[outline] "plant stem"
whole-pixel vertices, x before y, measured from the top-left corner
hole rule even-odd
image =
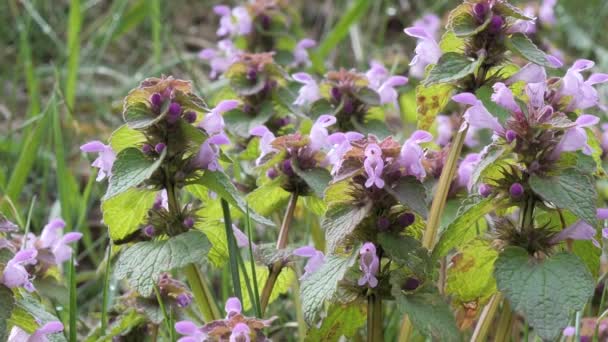
[[[242,295],[238,260],[238,256],[239,250],[237,247],[236,242],[233,231],[229,205],[227,201],[221,198],[221,202],[224,218],[224,223],[227,239],[229,250],[229,254],[231,275],[233,286],[233,290],[237,298],[243,303]]]
[[[109,284],[111,269],[112,242],[110,241],[108,245],[108,248],[106,262],[106,268],[104,276],[104,281],[102,299],[101,325],[101,330],[104,335],[108,321],[107,316],[107,312],[109,289]]]
[[[367,341],[369,342],[384,341],[383,334],[382,302],[381,298],[374,294],[368,295],[368,299],[367,330],[368,330]]]
[[[193,264],[189,264],[184,269],[187,278],[200,311],[205,322],[209,322],[214,320],[221,319],[221,315],[217,306],[214,300],[210,289],[204,278],[202,276],[197,266]]]
[[[497,293],[492,296],[489,302],[484,308],[480,316],[479,322],[476,326],[473,334],[471,338],[471,342],[484,342],[487,340],[487,336],[495,314],[498,308],[500,302],[502,301],[503,297],[501,293]]]
[[[468,124],[463,122],[452,143],[446,163],[443,168],[438,183],[435,195],[431,207],[426,227],[422,239],[422,245],[429,250],[433,248],[438,234],[439,226],[451,184],[455,174],[459,157],[461,153],[464,142],[468,129]],[[402,325],[400,330],[399,341],[409,341],[413,329],[411,325],[411,321],[406,317],[402,320]],[[447,267],[442,267],[438,286],[441,294],[443,293],[444,283],[446,279],[445,272]]]
[[[513,312],[507,299],[503,301],[503,306],[500,319],[498,325],[494,339],[495,342],[503,342],[510,341],[511,330],[513,319]]]
[[[292,222],[297,203],[298,197],[298,193],[292,193],[288,205],[278,236],[276,248],[277,250],[286,248],[288,237],[288,232]],[[269,301],[274,286],[283,267],[283,261],[279,261],[271,266],[270,273],[262,291],[260,302],[262,314],[264,313]]]
[[[76,327],[77,319],[77,293],[75,263],[74,265],[75,259],[73,252],[69,262],[69,342],[77,342],[77,331]]]

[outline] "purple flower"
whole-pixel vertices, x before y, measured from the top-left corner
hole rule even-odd
[[[491,129],[496,133],[500,135],[504,134],[504,129],[496,117],[495,117],[488,111],[480,100],[472,93],[461,93],[452,97],[453,101],[470,106],[464,113],[463,117],[470,126],[478,128],[487,128]]]
[[[306,38],[301,40],[297,43],[295,48],[293,52],[294,58],[293,63],[292,61],[292,66],[309,66],[311,63],[307,49],[312,48],[316,46],[316,41],[312,39]]]
[[[44,227],[39,239],[35,244],[37,248],[50,250],[54,257],[54,260],[45,260],[52,264],[58,265],[70,259],[72,252],[72,248],[67,244],[80,240],[82,237],[82,233],[74,232],[70,232],[64,235],[62,235],[63,228],[65,227],[65,222],[60,219],[53,219]]]
[[[212,171],[216,171],[221,170],[221,166],[218,161],[220,150],[219,145],[229,144],[229,139],[222,133],[211,136],[207,139],[201,146],[198,152],[193,161],[193,167],[200,169],[204,169]]]
[[[433,35],[424,28],[415,26],[404,29],[404,33],[412,37],[418,38],[418,43],[415,49],[416,54],[410,64],[410,75],[417,78],[423,78],[426,66],[430,64],[436,64],[442,54],[440,47]]]
[[[107,177],[111,177],[111,170],[114,162],[116,158],[116,155],[110,146],[106,145],[99,141],[92,141],[85,144],[80,147],[81,151],[89,153],[99,153],[98,158],[92,162],[92,166],[100,169],[97,176],[96,181],[100,181]]]
[[[567,239],[580,240],[590,240],[596,247],[600,248],[599,242],[595,239],[596,233],[596,229],[584,221],[578,220],[573,224],[560,232],[551,238],[550,243],[556,244]]]
[[[603,153],[608,153],[608,124],[602,124],[601,126],[601,130],[602,132],[600,141],[602,150],[603,150]]]
[[[480,185],[478,191],[479,195],[485,198],[489,196],[492,192],[493,188],[489,185],[484,183]]]
[[[562,80],[562,86],[558,93],[557,98],[560,100],[569,96],[571,99],[565,111],[571,111],[582,110],[596,106],[599,104],[599,96],[596,89],[592,87],[594,85],[608,82],[608,74],[601,74],[599,73],[593,74],[585,81],[581,73],[581,72],[592,68],[595,63],[589,60],[581,59],[576,61],[571,68],[570,67]]]
[[[516,199],[521,197],[524,193],[525,190],[524,189],[522,184],[516,182],[511,185],[509,189],[509,194],[510,192],[511,197]]]
[[[428,13],[415,21],[414,20],[413,26],[416,27],[424,28],[430,35],[434,37],[438,37],[439,31],[441,27],[441,20],[436,14],[432,13]]]
[[[229,36],[248,35],[252,30],[252,19],[247,10],[244,6],[237,6],[231,10],[230,7],[223,5],[214,6],[214,12],[221,16],[220,21],[220,26],[216,32],[218,36]]]
[[[533,34],[537,31],[535,18],[534,20],[528,20],[518,19],[508,28],[507,33],[511,34],[519,32],[528,35]],[[534,18],[535,14],[535,9],[531,6],[526,6],[523,12],[528,17]]]
[[[469,153],[460,164],[457,171],[457,185],[464,188],[471,189],[472,184],[470,184],[471,176],[475,168],[481,159],[480,154],[476,153]]]
[[[225,306],[225,310],[227,314],[226,319],[229,319],[235,315],[240,314],[241,314],[242,310],[242,306],[240,300],[236,297],[230,297],[226,302]]]
[[[232,330],[229,340],[229,342],[249,342],[251,341],[250,336],[251,331],[248,325],[244,323],[237,323]]]
[[[265,126],[262,125],[251,129],[250,134],[261,138],[260,141],[259,146],[261,154],[256,161],[256,165],[260,165],[264,157],[269,154],[274,153],[279,151],[271,145],[273,141],[274,141],[275,137],[273,133]]]
[[[382,159],[382,151],[377,144],[369,144],[366,148],[364,153],[366,157],[364,161],[364,168],[367,174],[367,180],[365,183],[365,187],[369,188],[374,185],[378,188],[383,188],[385,184],[384,180],[381,178],[384,167],[384,162]]]
[[[576,328],[572,326],[567,326],[569,327],[564,328],[563,333],[562,331],[563,336],[568,337],[574,336],[576,332]]]
[[[511,90],[503,83],[498,82],[493,85],[494,92],[491,97],[491,100],[499,105],[504,108],[512,112],[517,112],[521,111],[519,106],[516,101]]]
[[[404,170],[403,174],[408,175],[415,176],[418,180],[422,180],[426,176],[426,172],[422,163],[422,160],[424,155],[424,151],[420,145],[422,143],[433,141],[433,136],[429,133],[423,130],[419,130],[414,132],[408,140],[404,144],[401,150],[398,162]]]
[[[408,80],[406,77],[400,76],[391,76],[387,69],[380,63],[376,61],[370,62],[371,68],[365,73],[369,83],[369,87],[377,92],[380,96],[380,103],[383,104],[392,103],[395,107],[399,107],[397,102],[398,94],[395,87],[407,84]]]
[[[48,340],[46,336],[50,334],[58,333],[63,331],[64,327],[62,323],[58,321],[51,321],[36,330],[31,335],[17,326],[13,327],[9,336],[8,342],[47,342]]]
[[[375,288],[378,284],[378,280],[376,276],[379,270],[379,266],[380,262],[378,257],[376,254],[376,249],[374,244],[370,242],[366,242],[361,248],[359,252],[360,256],[360,270],[364,273],[358,281],[358,285],[361,286],[369,285],[369,287]]]
[[[215,78],[225,72],[238,58],[242,51],[236,48],[231,40],[227,39],[218,42],[217,49],[212,49],[210,48],[200,51],[198,55],[199,58],[208,61],[211,68],[210,77]]]
[[[206,115],[199,125],[202,128],[206,131],[208,135],[212,136],[223,132],[225,124],[222,114],[229,111],[233,110],[239,106],[239,102],[235,100],[223,100],[214,108]]]
[[[168,196],[167,191],[168,190],[164,189],[157,193],[153,206],[154,209],[159,210],[163,208],[168,211]]]
[[[37,262],[36,257],[38,253],[35,248],[28,248],[30,249],[25,249],[18,252],[8,261],[4,269],[1,281],[7,288],[24,287],[29,292],[33,292],[35,289],[29,274],[23,265],[36,264]]]
[[[18,230],[18,226],[12,222],[5,218],[0,215],[0,232],[13,232]]]
[[[338,172],[342,165],[343,157],[352,147],[351,142],[364,138],[363,134],[356,132],[348,132],[346,133],[338,132],[331,134],[328,138],[328,142],[333,146],[327,154],[327,160],[332,167],[331,174],[334,175]]]
[[[185,293],[181,293],[177,296],[176,301],[178,306],[183,308],[189,306],[192,302],[193,298],[191,294],[184,292]]]
[[[593,115],[583,114],[575,121],[576,126],[570,128],[566,130],[562,138],[553,151],[552,156],[555,160],[563,152],[568,152],[575,151],[582,149],[585,154],[589,155],[593,152],[587,141],[587,133],[584,127],[589,127],[595,125],[599,122],[599,118]]]
[[[179,334],[187,336],[179,339],[178,342],[202,342],[207,339],[207,335],[191,321],[181,321],[175,323],[175,329]]]
[[[308,74],[303,72],[292,74],[292,78],[299,83],[303,84],[298,93],[298,97],[296,99],[292,104],[300,106],[305,106],[311,104],[321,98],[319,88],[317,82]]]
[[[450,117],[445,115],[438,115],[437,118],[437,136],[436,143],[441,146],[447,146],[451,140],[454,133],[455,128],[452,121]],[[470,127],[465,138],[464,144],[468,147],[475,147],[480,144],[476,137],[477,128]]]
[[[527,83],[543,83],[546,81],[547,77],[546,71],[543,67],[533,63],[529,63],[522,68],[516,73],[509,78],[505,83],[509,85],[519,81],[523,81]]]
[[[249,239],[247,235],[243,232],[234,224],[232,226],[233,230],[233,234],[234,234],[237,245],[237,247],[242,248],[248,248],[249,244]],[[253,248],[254,247],[256,245],[252,244]]]
[[[311,246],[306,246],[295,249],[292,254],[301,257],[309,258],[304,268],[305,273],[301,276],[300,280],[304,279],[309,276],[315,272],[324,264],[325,258],[323,252],[317,250]]]
[[[314,152],[318,151],[323,148],[330,146],[330,143],[328,139],[329,134],[327,128],[337,122],[336,117],[329,115],[321,115],[314,123],[309,134],[310,140],[309,145],[310,149]]]
[[[539,10],[539,18],[542,24],[546,25],[551,26],[556,24],[556,19],[554,11],[554,8],[557,2],[557,0],[543,0]]]

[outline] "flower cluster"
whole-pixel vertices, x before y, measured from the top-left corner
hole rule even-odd
[[[226,341],[241,341],[245,342],[254,341],[270,341],[263,335],[263,329],[270,326],[276,317],[266,320],[242,316],[242,304],[237,298],[233,297],[227,300],[225,307],[227,315],[225,319],[212,321],[199,328],[192,321],[180,321],[175,324],[175,330],[180,334],[185,336],[177,340],[180,342],[199,342],[211,340]]]

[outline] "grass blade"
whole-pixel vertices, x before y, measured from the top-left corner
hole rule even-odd
[[[252,270],[253,280],[254,294],[253,300],[257,318],[262,318],[261,306],[260,305],[259,289],[257,281],[257,276],[255,267],[255,263],[253,253],[253,247],[252,238],[251,225],[249,211],[249,207],[247,204],[247,209],[246,224],[248,239],[248,245],[250,261],[250,266]]]
[[[76,278],[75,263],[74,252],[70,258],[69,265],[69,342],[77,342],[77,331],[76,327],[77,317],[77,301]]]
[[[221,198],[221,203],[224,216],[224,222],[227,238],[227,242],[229,250],[230,266],[231,273],[232,277],[233,289],[236,297],[243,303],[242,297],[239,272],[238,265],[238,258],[237,253],[239,253],[232,228],[232,223],[231,219],[229,206],[228,202]]]
[[[80,52],[80,33],[82,21],[82,15],[81,11],[80,0],[70,0],[70,6],[68,24],[67,30],[68,34],[67,38],[68,42],[68,50],[67,73],[65,87],[65,91],[66,103],[70,113],[74,108],[74,103],[76,94]]]
[[[108,305],[109,287],[111,268],[112,244],[110,239],[108,246],[106,262],[106,268],[104,274],[104,278],[102,299],[101,320],[101,328],[102,334],[105,334],[106,329],[108,321],[107,311]]]
[[[149,0],[150,10],[149,8],[152,27],[152,34],[153,46],[154,60],[157,65],[161,63],[162,51],[162,38],[161,34],[162,26],[162,22],[161,5],[160,0]]]

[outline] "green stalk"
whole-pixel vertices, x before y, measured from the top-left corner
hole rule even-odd
[[[109,241],[106,262],[106,267],[104,275],[104,281],[102,299],[101,324],[101,328],[102,334],[105,334],[108,322],[107,315],[108,300],[111,264],[112,246],[111,240]]]
[[[210,289],[197,266],[193,264],[189,264],[184,269],[185,274],[194,296],[196,302],[205,322],[221,319],[222,318],[219,310],[214,300]]]
[[[507,299],[503,301],[503,306],[500,319],[499,320],[498,325],[494,339],[495,342],[503,342],[510,341],[511,330],[513,319],[513,312]]]
[[[149,0],[150,10],[150,15],[152,27],[153,49],[154,57],[154,61],[157,65],[161,63],[162,46],[161,33],[162,24],[161,26],[162,19],[161,12],[161,5],[160,0]]]
[[[298,197],[298,193],[292,193],[288,205],[278,236],[276,248],[277,250],[284,249],[287,245],[289,229],[291,225],[297,204]],[[283,267],[283,261],[279,261],[271,266],[270,273],[262,291],[260,302],[262,314],[264,313],[269,301],[274,286]]]
[[[77,305],[76,274],[74,262],[74,255],[73,252],[69,262],[69,342],[77,342],[77,331],[76,327],[77,317]]]
[[[255,305],[256,314],[258,318],[262,318],[262,312],[260,304],[259,289],[257,279],[257,275],[255,267],[255,263],[254,259],[252,238],[251,225],[250,218],[249,207],[247,204],[247,216],[246,225],[248,237],[248,246],[250,261],[250,265],[252,272],[253,278],[254,294],[253,301]]]
[[[82,20],[82,15],[81,11],[80,0],[71,0],[70,5],[68,27],[68,53],[67,72],[65,88],[65,92],[66,104],[68,108],[68,113],[73,112],[76,93],[78,75],[80,46],[80,32]],[[71,118],[70,113],[69,116]]]
[[[497,293],[492,296],[489,302],[484,308],[480,316],[479,321],[475,328],[474,332],[471,338],[471,342],[483,342],[487,341],[487,336],[493,320],[495,314],[503,297],[501,293]]]
[[[242,302],[242,295],[240,278],[238,266],[238,255],[239,251],[236,245],[232,224],[229,205],[227,201],[221,198],[221,202],[224,218],[224,223],[227,239],[229,250],[230,268],[232,277],[233,289],[236,297]]]
[[[167,330],[168,330],[169,336],[170,341],[174,341],[173,325],[171,323],[170,315],[167,311],[161,296],[158,286],[154,285],[154,291],[156,295],[157,301],[159,305],[164,318]]]
[[[375,294],[370,294],[368,298],[367,331],[368,329],[367,341],[369,342],[384,341],[383,332],[382,304],[381,298]]]
[[[458,131],[452,143],[449,154],[439,179],[436,192],[431,207],[426,227],[422,239],[422,245],[429,250],[433,248],[438,235],[439,225],[445,206],[450,187],[456,171],[459,159],[464,143],[465,138],[468,130],[468,124],[463,123],[464,127]],[[408,341],[413,331],[410,320],[406,316],[402,322],[399,341]],[[441,280],[439,286],[440,292],[443,292],[445,276],[441,274],[439,278]]]

